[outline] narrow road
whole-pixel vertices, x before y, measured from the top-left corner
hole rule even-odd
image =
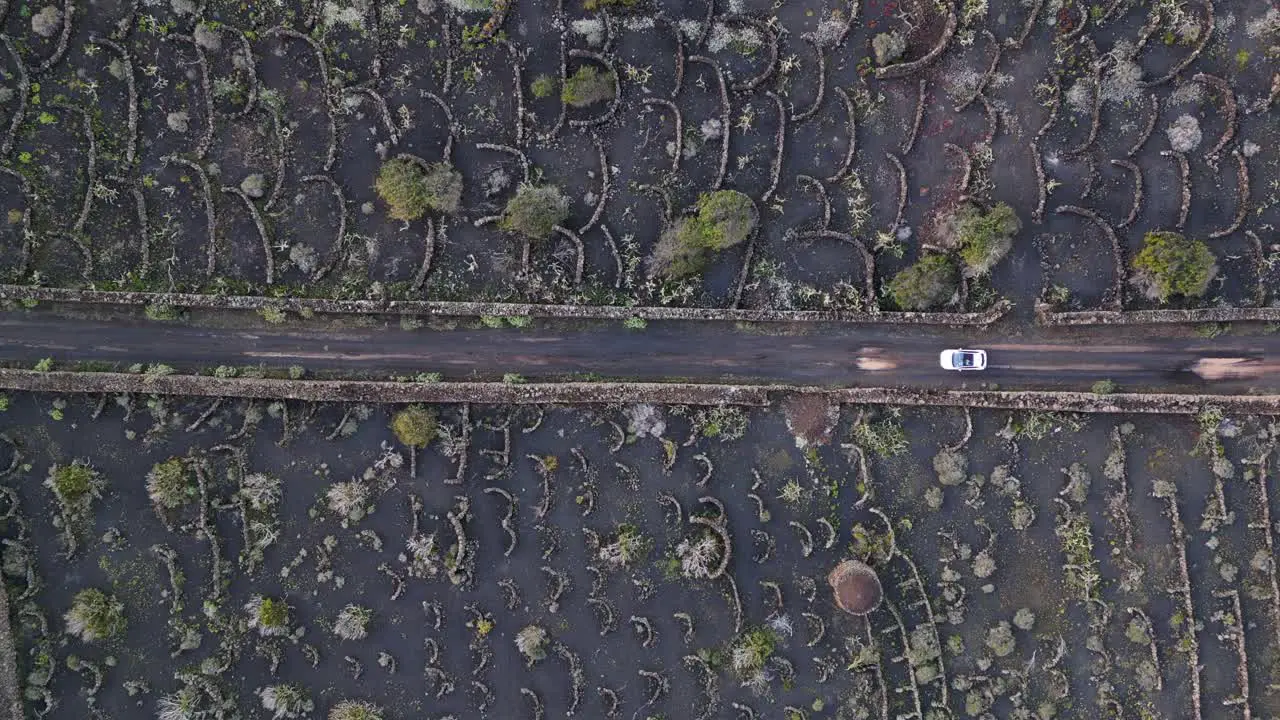
[[[319,321],[297,325],[232,328],[153,322],[131,317],[73,318],[41,311],[0,313],[0,360],[30,366],[47,356],[63,367],[80,362],[165,363],[189,372],[221,365],[303,366],[308,370],[381,377],[439,371],[446,379],[497,378],[512,372],[530,379],[592,376],[640,380],[728,381],[853,386],[975,387],[985,383],[1004,389],[1086,389],[1099,379],[1111,379],[1123,390],[1244,392],[1280,388],[1280,335],[1224,336],[1212,339],[1160,337],[1136,328],[1102,328],[1062,335],[1045,331],[969,330],[812,325],[797,333],[769,327],[767,333],[714,323],[651,323],[646,330],[633,331],[616,324],[592,326],[549,325],[526,329],[402,330],[396,323],[375,327],[337,326]],[[1204,381],[1186,369],[1204,357],[1248,357],[1263,361],[1263,374],[1248,380]],[[938,368],[938,350],[959,346],[986,348],[991,366],[986,372],[960,374]]]

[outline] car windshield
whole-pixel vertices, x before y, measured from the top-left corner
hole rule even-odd
[[[965,352],[957,352],[953,358],[954,366],[958,368],[966,368],[974,366],[974,357],[971,353]]]

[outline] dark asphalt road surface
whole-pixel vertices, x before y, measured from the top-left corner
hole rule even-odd
[[[1211,339],[1146,336],[1141,328],[1105,328],[1059,335],[1049,331],[969,330],[835,326],[809,327],[796,334],[766,327],[767,333],[724,324],[652,323],[641,332],[613,324],[586,327],[549,324],[527,329],[402,330],[395,321],[379,327],[345,327],[320,321],[249,329],[153,322],[127,315],[88,319],[40,311],[0,313],[0,361],[31,364],[50,356],[61,366],[84,361],[163,363],[188,371],[220,365],[302,366],[311,371],[331,371],[371,377],[439,371],[446,379],[495,378],[510,372],[532,379],[587,375],[638,380],[742,381],[843,386],[975,387],[986,382],[1002,388],[1085,389],[1098,379],[1112,379],[1123,390],[1245,392],[1280,387],[1280,372],[1268,372],[1248,380],[1205,382],[1186,369],[1203,357],[1250,357],[1280,369],[1280,336],[1223,336]],[[986,372],[959,373],[939,368],[938,350],[961,346],[987,349],[990,366]]]

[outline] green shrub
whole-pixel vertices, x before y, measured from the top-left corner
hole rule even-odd
[[[1091,389],[1094,394],[1110,394],[1115,392],[1117,386],[1115,382],[1109,379],[1104,379],[1093,383]]]
[[[924,257],[913,265],[901,271],[893,278],[888,287],[890,295],[897,306],[904,310],[922,311],[930,309],[942,304],[950,299],[956,291],[958,280],[956,269],[950,259],[944,255],[936,254]]]
[[[282,628],[288,626],[289,614],[289,607],[284,601],[271,598],[263,598],[259,606],[257,619],[260,625],[265,628]]]
[[[438,422],[436,416],[432,410],[422,405],[412,405],[396,413],[393,418],[391,426],[398,440],[403,444],[412,448],[424,448],[434,440],[438,431]]]
[[[545,239],[551,236],[556,226],[562,224],[570,215],[570,201],[557,186],[522,184],[506,206],[499,225],[505,230],[515,232],[532,239]]]
[[[434,163],[425,168],[415,161],[405,158],[394,158],[383,163],[375,183],[375,188],[379,196],[390,208],[389,215],[396,220],[411,221],[420,218],[430,209],[447,214],[455,213],[459,207],[462,190],[462,175],[447,163]]]
[[[1174,296],[1198,297],[1204,294],[1217,271],[1216,258],[1202,241],[1187,238],[1178,233],[1155,231],[1145,235],[1143,248],[1133,260],[1132,264],[1135,271],[1132,281],[1148,299],[1165,302]]]
[[[601,72],[593,65],[583,65],[571,76],[567,78],[561,92],[561,98],[563,102],[574,107],[585,107],[601,101],[615,98],[614,77],[611,72]]]
[[[647,326],[647,322],[644,318],[637,316],[632,316],[624,320],[623,324],[625,328],[632,330],[644,330]]]
[[[534,97],[540,99],[549,97],[555,92],[557,85],[557,81],[549,75],[545,74],[540,74],[535,78],[531,84],[531,92]]]
[[[731,189],[701,194],[696,206],[697,212],[693,216],[683,217],[664,231],[649,261],[649,273],[651,277],[662,276],[671,279],[683,278],[700,272],[715,253],[739,244],[748,238],[758,224],[759,214],[754,202],[744,194]]]
[[[190,502],[196,493],[196,488],[190,481],[190,475],[182,458],[174,457],[155,464],[147,476],[147,491],[152,502],[159,508],[172,510],[183,506]]]
[[[64,616],[68,633],[88,642],[109,639],[123,632],[126,622],[123,612],[125,607],[115,597],[95,588],[80,590],[75,596],[71,607]]]
[[[748,677],[764,669],[766,663],[775,651],[777,640],[776,635],[770,630],[766,628],[757,628],[743,633],[735,642],[731,651],[731,664],[734,670],[744,677]]]
[[[1022,227],[1015,211],[1007,203],[999,203],[985,212],[972,203],[964,203],[953,215],[953,221],[959,247],[959,254],[965,265],[966,276],[975,277],[985,274],[1008,253],[1012,245],[1012,238]]]
[[[872,48],[876,63],[882,66],[887,65],[901,58],[905,53],[907,46],[906,37],[896,31],[876,34],[872,40]]]
[[[78,516],[85,514],[89,509],[93,500],[101,497],[101,492],[105,484],[95,469],[78,460],[69,465],[55,465],[51,467],[44,485],[52,491],[65,512],[69,515]]]

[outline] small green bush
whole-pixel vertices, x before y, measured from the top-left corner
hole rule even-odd
[[[1094,394],[1110,394],[1115,392],[1117,386],[1115,382],[1109,379],[1104,379],[1093,383],[1091,389]]]
[[[624,320],[623,324],[625,328],[632,330],[644,330],[647,326],[647,322],[644,318],[637,316],[632,316]]]
[[[499,225],[505,230],[515,232],[535,240],[545,239],[551,236],[556,226],[562,224],[570,215],[570,201],[557,186],[522,184],[506,206]]]
[[[429,209],[448,214],[456,213],[460,204],[462,189],[462,175],[447,163],[435,163],[423,168],[418,162],[405,158],[394,158],[383,163],[375,183],[375,188],[380,198],[388,204],[390,217],[406,222],[421,218]]]
[[[555,92],[557,85],[557,81],[549,75],[545,74],[539,74],[533,81],[530,87],[532,95],[538,99],[543,99],[549,97]]]
[[[601,72],[593,65],[583,65],[571,76],[567,78],[561,92],[561,98],[563,102],[574,107],[586,107],[595,103],[615,98],[614,77],[611,72]]]
[[[258,623],[264,628],[275,629],[287,627],[289,619],[289,607],[284,601],[271,598],[263,598],[258,609]]]
[[[1132,264],[1135,271],[1132,281],[1147,298],[1164,303],[1174,296],[1198,297],[1204,294],[1217,271],[1214,255],[1202,241],[1187,238],[1176,232],[1153,231],[1145,236],[1143,248],[1133,260]]]
[[[975,277],[985,274],[1010,251],[1014,235],[1021,229],[1021,223],[1016,213],[1007,203],[999,203],[985,212],[972,203],[965,203],[956,212],[953,217],[959,248],[959,254],[965,265],[966,276]]]
[[[924,257],[913,265],[902,270],[893,278],[888,287],[890,295],[897,306],[904,310],[919,311],[931,309],[944,303],[951,298],[956,291],[958,282],[957,272],[951,260],[946,255],[936,254]]]
[[[651,277],[663,276],[669,279],[683,278],[700,272],[714,254],[739,244],[748,238],[758,223],[760,213],[749,196],[734,190],[721,190],[700,195],[696,206],[697,212],[692,216],[681,218],[663,233],[649,261],[649,273]]]
[[[434,440],[438,431],[438,422],[435,414],[431,409],[421,405],[411,405],[395,414],[391,424],[394,434],[401,443],[412,448],[424,448]]]

